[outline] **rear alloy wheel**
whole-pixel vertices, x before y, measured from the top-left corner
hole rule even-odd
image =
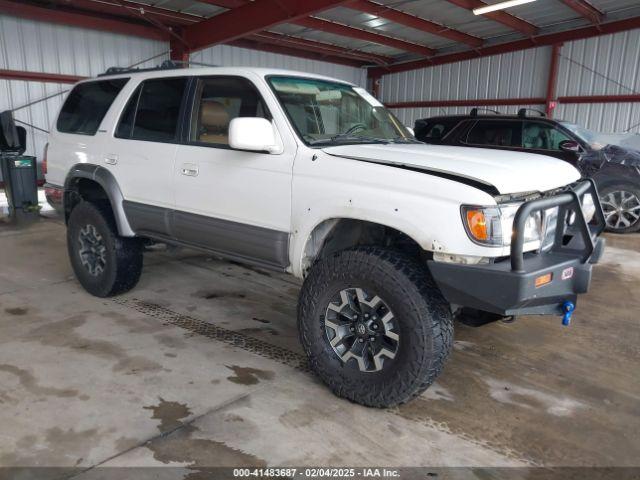
[[[68,220],[67,231],[67,244],[70,261],[76,276],[81,285],[91,294],[98,297],[108,297],[123,293],[134,287],[140,278],[143,262],[142,244],[139,238],[127,238],[119,236],[114,217],[109,204],[105,202],[93,202],[82,201],[72,210]]]
[[[605,187],[601,194],[601,203],[605,217],[607,230],[611,232],[622,233],[634,232],[640,229],[640,188],[626,185],[617,185],[609,187]]]

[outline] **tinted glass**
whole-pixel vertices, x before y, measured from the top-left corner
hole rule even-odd
[[[132,134],[135,115],[142,86],[139,86],[130,98],[121,117],[114,136],[121,138],[130,138]]]
[[[118,94],[129,79],[115,79],[79,84],[72,90],[62,108],[56,124],[57,131],[68,133],[88,135],[94,135],[108,110]]]
[[[219,145],[228,145],[228,131],[231,120],[238,117],[256,117],[269,119],[270,117],[261,97],[256,89],[250,81],[236,77],[200,78],[196,92],[195,105],[192,118],[190,140],[195,142]]]
[[[468,134],[466,143],[474,145],[500,146],[507,147],[522,147],[522,122],[515,121],[495,120],[479,120],[471,129]]]
[[[419,120],[415,122],[415,135],[417,139],[430,143],[437,142],[444,138],[460,121],[457,119],[451,120],[439,119],[437,120]]]
[[[574,140],[561,131],[549,124],[538,122],[524,122],[523,133],[523,147],[530,149],[551,150],[558,151],[560,150],[559,145],[564,140]]]
[[[180,78],[150,80],[143,82],[136,112],[131,139],[165,142],[175,141],[177,136],[177,129],[181,105],[186,84],[188,78]]]

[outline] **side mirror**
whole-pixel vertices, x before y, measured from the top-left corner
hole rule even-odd
[[[282,149],[275,130],[271,122],[263,118],[247,117],[240,117],[232,119],[229,126],[229,144],[232,148],[240,150],[257,151],[265,151],[271,153],[281,153]]]
[[[560,141],[559,146],[560,150],[567,152],[580,153],[582,150],[582,148],[578,142],[573,140],[565,140],[561,142]]]

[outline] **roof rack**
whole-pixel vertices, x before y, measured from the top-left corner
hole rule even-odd
[[[219,65],[205,63],[193,61],[187,61],[165,60],[163,63],[155,67],[145,68],[114,67],[110,67],[103,73],[98,75],[98,77],[112,75],[128,73],[134,73],[145,72],[186,68],[191,65],[210,67],[219,67]]]
[[[536,109],[522,108],[518,110],[518,117],[522,117],[523,118],[527,117],[527,111],[534,112],[539,115],[538,116],[542,117],[546,117],[545,113],[541,111]]]
[[[479,111],[483,111],[490,112],[494,114],[498,115],[502,114],[500,112],[495,110],[484,108],[479,108],[475,107],[477,108],[472,108],[470,112],[470,116],[475,117],[477,117]]]

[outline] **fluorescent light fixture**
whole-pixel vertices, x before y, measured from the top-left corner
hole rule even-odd
[[[489,5],[482,7],[473,9],[473,13],[476,15],[480,15],[499,10],[501,10],[515,6],[524,4],[529,3],[536,0],[509,0],[502,2],[498,3]]]

